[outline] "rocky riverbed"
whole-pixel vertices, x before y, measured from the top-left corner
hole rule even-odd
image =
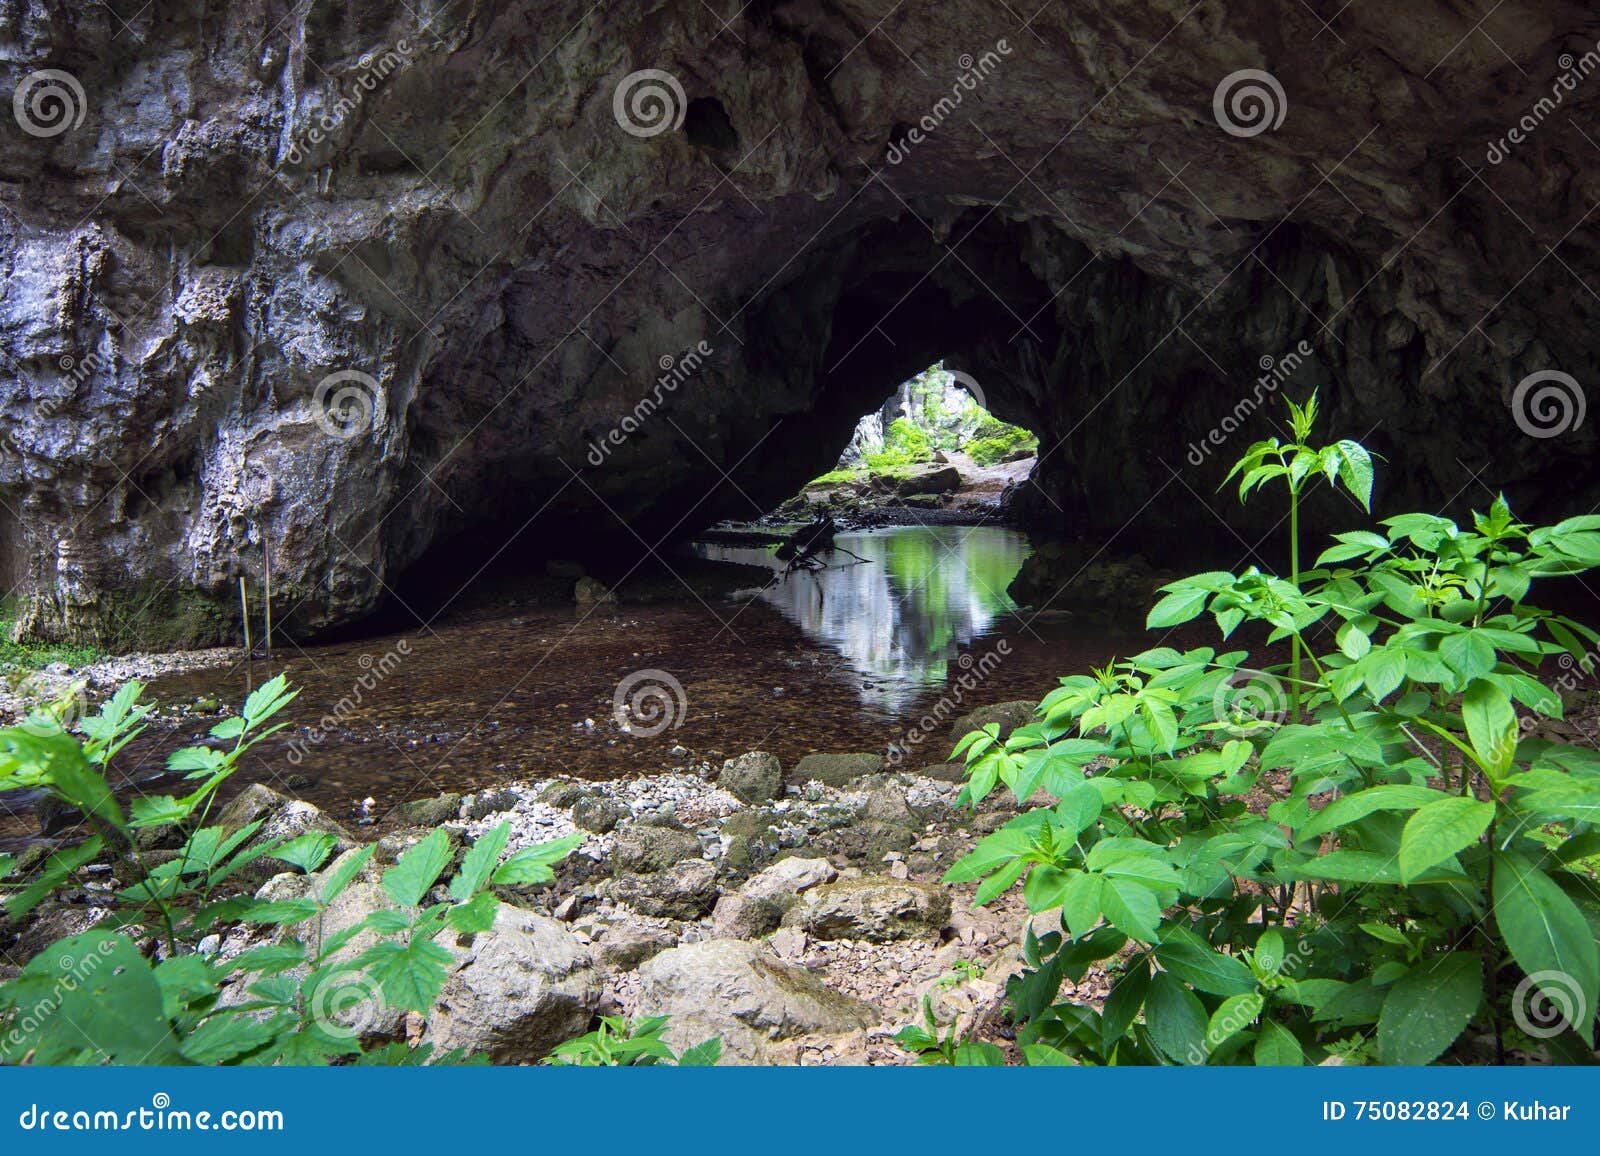
[[[431,829],[444,828],[459,851],[502,822],[511,828],[508,852],[582,831],[583,839],[548,886],[501,891],[505,907],[493,930],[454,947],[458,965],[433,1015],[406,1018],[371,1007],[359,1023],[369,1042],[401,1037],[484,1050],[498,1063],[536,1063],[560,1042],[588,1030],[595,1015],[671,1015],[670,1041],[684,1047],[714,1035],[722,1038],[725,1064],[904,1064],[915,1059],[893,1041],[896,1030],[924,1017],[924,1000],[939,1023],[1005,1043],[1004,981],[1023,966],[1017,939],[1026,915],[1015,895],[975,910],[972,885],[948,886],[939,881],[950,865],[1014,813],[1007,796],[993,795],[976,811],[958,805],[960,765],[931,765],[906,774],[889,771],[876,754],[813,754],[786,768],[772,755],[754,751],[716,765],[604,784],[557,779],[514,783],[486,791],[416,800],[351,825],[259,784],[231,801],[218,822],[230,828],[261,820],[260,840],[322,829],[337,836],[342,853],[374,839],[379,847],[364,877],[339,899],[322,931],[326,936],[387,905],[377,875]],[[6,967],[15,968],[55,938],[84,931],[105,915],[101,876],[92,888],[59,894],[25,926],[0,930]],[[259,897],[281,899],[304,895],[315,880],[294,872],[260,873],[248,883]],[[239,928],[202,945],[225,958],[265,941],[259,929]],[[1016,715],[1016,703],[993,716]]]

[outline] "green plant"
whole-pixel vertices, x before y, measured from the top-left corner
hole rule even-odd
[[[93,835],[48,859],[41,872],[7,900],[7,915],[17,921],[102,854],[114,857],[130,882],[114,894],[112,912],[95,930],[51,944],[0,990],[0,1062],[157,1064],[174,1063],[314,1063],[360,1055],[364,1021],[379,1007],[424,1013],[436,1002],[454,958],[439,939],[444,933],[473,934],[490,930],[499,903],[491,888],[545,883],[582,835],[505,854],[510,828],[503,824],[479,837],[462,858],[441,898],[429,899],[456,854],[444,830],[432,831],[380,875],[382,889],[393,904],[334,934],[323,934],[330,904],[369,868],[375,845],[352,849],[328,863],[338,839],[322,831],[250,847],[260,822],[230,832],[202,825],[218,789],[246,750],[275,729],[262,726],[295,697],[281,676],[252,692],[238,714],[217,725],[210,735],[232,746],[183,748],[168,759],[168,767],[200,783],[189,795],[136,798],[125,813],[104,777],[114,755],[142,730],[139,684],[129,684],[78,727],[81,742],[45,713],[0,733],[0,789],[44,789],[81,811]],[[313,879],[306,895],[262,901],[224,886],[245,866],[264,856],[283,862]],[[193,951],[194,940],[211,931],[240,926],[280,928],[278,940],[221,960]],[[154,861],[143,841],[145,833],[179,836],[180,848]],[[150,928],[160,935],[163,959],[150,964],[137,941]],[[374,1052],[374,1062],[398,1062],[415,1053]],[[352,944],[364,932],[374,941],[357,952]]]
[[[958,959],[952,965],[951,971],[937,980],[937,986],[943,990],[951,990],[963,984],[983,977],[985,970],[983,966],[973,961],[965,959]]]
[[[651,1016],[633,1020],[623,1017],[601,1017],[599,1029],[558,1046],[545,1062],[557,1066],[651,1066],[664,1063],[682,1066],[713,1066],[721,1056],[721,1039],[713,1037],[678,1054],[662,1038],[671,1018],[666,1016]]]
[[[1256,571],[1205,573],[1167,585],[1147,624],[1168,629],[1209,612],[1225,639],[1249,621],[1264,627],[1269,644],[1292,640],[1310,669],[1249,668],[1247,652],[1157,647],[1090,674],[1067,677],[1040,705],[1036,720],[1002,740],[994,726],[961,739],[972,802],[1004,783],[1021,804],[1042,788],[1057,802],[1025,812],[982,842],[946,876],[952,882],[981,880],[976,902],[986,903],[1020,881],[1030,912],[1061,908],[1060,931],[1025,936],[1026,973],[1007,987],[1029,1062],[1295,1064],[1328,1058],[1427,1064],[1447,1052],[1541,1047],[1558,1060],[1589,1059],[1600,992],[1600,895],[1583,863],[1600,848],[1600,752],[1530,737],[1518,706],[1532,718],[1562,715],[1561,697],[1537,677],[1542,661],[1563,654],[1587,663],[1600,634],[1525,602],[1533,580],[1600,566],[1600,516],[1535,529],[1516,522],[1503,496],[1467,530],[1432,514],[1386,518],[1383,531],[1341,533],[1312,569],[1287,580]],[[1117,956],[1124,970],[1102,1008],[1057,999],[1063,982]],[[1371,481],[1347,445],[1333,469],[1364,503]],[[1275,671],[1292,679],[1300,709],[1291,714]],[[1304,442],[1315,407],[1297,411],[1296,437]],[[1292,477],[1301,446],[1279,465]]]
[[[904,1049],[915,1054],[919,1065],[956,1066],[1004,1066],[1004,1053],[997,1045],[961,1037],[954,1022],[942,1035],[932,1005],[931,997],[924,996],[922,1004],[923,1023],[908,1024],[892,1036]]]
[[[105,657],[104,651],[92,646],[62,643],[20,642],[12,640],[17,618],[15,599],[0,599],[0,672],[16,673],[38,670],[55,663],[63,663],[75,667],[87,665]]]
[[[1343,487],[1370,514],[1374,476],[1371,455],[1360,443],[1346,439],[1321,448],[1307,444],[1317,417],[1317,396],[1315,391],[1302,407],[1286,397],[1294,442],[1283,444],[1276,436],[1252,444],[1230,470],[1224,482],[1240,475],[1239,498],[1242,503],[1253,489],[1277,478],[1284,479],[1288,492],[1290,583],[1297,588],[1301,585],[1300,544],[1300,511],[1302,498],[1319,476],[1325,476],[1330,484]],[[1302,641],[1297,633],[1292,640],[1292,660],[1291,709],[1299,716],[1302,669]]]

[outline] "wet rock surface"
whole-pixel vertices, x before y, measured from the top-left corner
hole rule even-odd
[[[1047,451],[1012,509],[1042,525],[1152,549],[1215,544],[1217,512],[1245,531],[1265,531],[1276,515],[1217,494],[1241,397],[1319,385],[1331,426],[1389,456],[1386,506],[1423,509],[1490,476],[1531,521],[1593,506],[1599,469],[1593,421],[1530,452],[1508,420],[1514,389],[1533,372],[1596,382],[1596,230],[1579,228],[1599,194],[1591,149],[1571,127],[1592,120],[1600,88],[1580,84],[1551,122],[1485,169],[1481,158],[1547,91],[1561,60],[1594,50],[1589,10],[1574,0],[1538,0],[1479,36],[1480,13],[1445,2],[1342,8],[1332,37],[1312,10],[1255,0],[1214,8],[1096,0],[1015,17],[971,1],[864,16],[850,3],[750,5],[731,21],[694,0],[650,6],[577,0],[496,0],[419,15],[376,0],[282,12],[260,0],[117,13],[58,0],[23,0],[0,23],[10,90],[44,67],[71,72],[84,93],[64,132],[6,134],[0,337],[6,349],[0,575],[22,589],[21,633],[154,648],[236,639],[238,578],[263,589],[269,543],[281,629],[303,636],[371,613],[395,579],[442,542],[499,544],[530,517],[563,557],[573,541],[627,544],[772,506],[828,467],[887,387],[941,358],[980,381],[996,416],[1034,429]],[[1274,73],[1283,115],[1258,132],[1228,132],[1212,106],[1220,86],[1246,68]],[[614,104],[630,76],[655,67],[682,89],[663,132],[628,131]],[[665,358],[680,372],[661,407],[682,435],[607,437],[657,385]],[[936,119],[960,56],[983,64],[961,114]],[[1306,518],[1345,526],[1346,509],[1313,503]],[[547,38],[529,29],[564,29],[557,68]]]

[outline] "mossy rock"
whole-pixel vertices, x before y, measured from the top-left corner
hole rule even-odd
[[[871,753],[844,753],[840,754],[809,754],[800,759],[790,773],[790,781],[799,785],[815,780],[827,786],[842,787],[855,779],[882,771],[884,763],[882,756]]]
[[[436,797],[409,801],[394,808],[394,815],[400,821],[409,826],[435,827],[458,817],[462,799],[460,793],[447,793]]]
[[[1033,721],[1038,702],[1031,700],[1014,700],[980,708],[956,720],[951,729],[951,738],[953,743],[967,734],[990,724],[998,724],[1000,738],[1005,739],[1014,730]]]

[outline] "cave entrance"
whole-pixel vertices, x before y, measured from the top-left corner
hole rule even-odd
[[[979,520],[999,514],[1010,489],[1028,478],[1039,452],[1039,438],[1030,430],[1002,421],[987,410],[982,389],[970,375],[948,369],[940,361],[905,381],[878,407],[861,416],[833,469],[809,482],[779,510],[781,514],[799,516],[826,510],[849,517],[871,518],[882,511],[905,510],[947,515],[954,520]]]

